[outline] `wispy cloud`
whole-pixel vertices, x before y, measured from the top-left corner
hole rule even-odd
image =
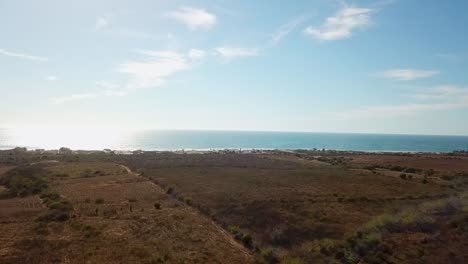
[[[51,76],[47,76],[46,79],[49,81],[53,81],[57,80],[57,77],[52,75]]]
[[[372,24],[371,18],[371,14],[374,10],[370,8],[366,8],[346,7],[338,11],[339,12],[334,16],[328,17],[324,23],[320,26],[308,26],[304,31],[305,34],[314,38],[327,41],[333,40],[337,40],[351,37],[354,30],[359,29],[363,29],[367,27]]]
[[[190,49],[188,53],[188,57],[192,60],[200,60],[204,58],[205,58],[206,54],[207,53],[203,50],[197,49]]]
[[[277,31],[272,34],[267,46],[273,46],[277,44],[285,37],[291,32],[299,26],[303,24],[307,19],[307,17],[305,16],[301,16],[295,18],[284,24],[279,27]]]
[[[412,80],[431,77],[440,73],[440,72],[436,70],[432,70],[410,69],[391,69],[383,72],[381,74],[383,77],[397,80],[402,81],[410,81]]]
[[[120,64],[117,68],[117,71],[130,76],[131,80],[130,85],[136,87],[156,87],[161,86],[168,77],[178,72],[188,69],[190,66],[190,61],[187,59],[190,54],[187,55],[171,51],[163,51],[141,50],[139,53],[147,56],[141,60],[132,61]],[[200,52],[192,51],[192,56],[200,56]]]
[[[101,16],[97,18],[95,24],[95,28],[96,30],[100,30],[106,28],[108,25],[110,20],[110,16],[108,15],[104,15],[106,16]]]
[[[451,52],[447,53],[440,53],[436,54],[437,57],[441,59],[448,60],[446,61],[459,62],[464,61],[468,59],[468,53],[464,52]]]
[[[153,88],[162,86],[169,78],[179,72],[189,69],[203,60],[207,52],[200,49],[191,49],[185,53],[181,53],[173,51],[159,50],[139,50],[135,52],[143,56],[143,58],[122,63],[116,66],[116,71],[123,74],[124,81],[101,81],[97,83],[95,89],[89,92],[50,98],[53,102],[59,104],[67,102],[87,99],[99,97],[107,97],[124,96],[139,89],[146,88]]]
[[[205,9],[189,7],[181,7],[178,11],[174,11],[166,13],[165,17],[169,18],[174,19],[184,24],[191,30],[203,29],[206,30],[211,29],[215,25],[217,21],[217,17],[213,14],[206,11]]]
[[[4,49],[0,49],[0,55],[15,57],[21,59],[31,60],[40,61],[46,61],[47,59],[48,58],[36,56],[20,53],[8,51]]]
[[[292,19],[286,23],[282,25],[261,45],[253,47],[246,47],[224,46],[218,47],[215,49],[215,53],[220,56],[226,61],[228,62],[232,60],[244,57],[251,57],[260,55],[264,51],[277,45],[278,43],[295,29],[302,24],[307,20],[307,16],[300,16]]]
[[[331,119],[344,120],[383,118],[388,118],[406,116],[410,116],[422,113],[429,112],[448,110],[464,108],[468,108],[468,88],[447,85],[433,88],[420,92],[409,95],[409,97],[417,99],[417,101],[408,103],[391,105],[371,106],[359,109],[349,110],[340,112],[330,113],[328,115]]]
[[[250,48],[230,47],[219,47],[215,49],[217,53],[227,61],[230,61],[237,58],[244,57],[250,57],[259,55],[259,50],[254,48]]]
[[[458,86],[452,85],[443,85],[427,90],[423,90],[412,94],[409,96],[420,100],[443,101],[451,101],[456,100],[468,101],[468,88],[463,88]]]

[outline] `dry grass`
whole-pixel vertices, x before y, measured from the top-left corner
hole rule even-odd
[[[47,166],[52,175],[68,173],[70,177],[51,180],[49,188],[63,196],[74,205],[73,219],[63,223],[35,223],[34,219],[44,210],[36,197],[25,198],[31,201],[18,199],[0,200],[14,209],[8,211],[2,210],[0,221],[4,222],[11,218],[15,219],[15,223],[2,226],[2,241],[11,241],[7,243],[1,242],[2,263],[24,263],[34,260],[34,263],[50,263],[54,262],[71,263],[151,263],[151,261],[163,260],[167,263],[252,263],[253,259],[247,251],[220,228],[191,208],[166,196],[162,189],[142,177],[127,173],[121,166],[109,163],[96,163],[60,163]],[[92,177],[84,177],[81,173],[88,170],[105,172]],[[37,209],[28,214],[24,204],[35,202]],[[85,201],[99,198],[104,199],[101,204]],[[18,237],[11,234],[21,227],[22,231]],[[154,208],[155,201],[161,205],[160,211]]]
[[[77,155],[73,158],[81,162],[48,162],[40,165],[47,168],[48,191],[60,193],[60,199],[71,202],[73,209],[70,220],[63,222],[39,223],[34,220],[48,209],[37,196],[0,200],[0,263],[265,263],[341,263],[381,263],[388,261],[395,263],[467,263],[468,218],[465,205],[454,213],[445,199],[449,197],[461,197],[468,186],[467,176],[455,173],[465,170],[466,157],[429,154],[425,155],[354,154],[334,152],[292,153],[271,152],[258,154],[194,154],[152,153],[124,156],[107,156],[101,153]],[[394,165],[422,169],[403,180],[400,176],[402,172],[385,169],[365,169],[370,165]],[[436,173],[426,180],[423,170],[434,169]],[[142,175],[137,175],[118,164],[125,164]],[[47,159],[66,160],[59,155]],[[20,161],[29,160],[26,153]],[[33,161],[45,159],[35,156]]]

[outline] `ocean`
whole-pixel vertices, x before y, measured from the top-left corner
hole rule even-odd
[[[183,150],[240,149],[321,149],[387,152],[450,152],[456,150],[468,150],[468,136],[439,136],[415,135],[365,134],[331,133],[279,132],[215,131],[178,130],[119,132],[112,130],[106,132],[89,129],[83,129],[79,131],[55,130],[28,130],[0,129],[0,149],[10,149],[18,146],[30,149],[57,149],[61,147],[68,147],[73,149],[92,150],[112,149],[117,150]]]

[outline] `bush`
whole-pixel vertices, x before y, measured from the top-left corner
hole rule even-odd
[[[84,233],[84,236],[87,238],[95,237],[99,235],[101,233],[93,227],[89,225],[84,225],[82,229],[82,233]]]
[[[281,264],[304,264],[304,261],[302,259],[295,257],[288,257],[284,259],[281,262]]]
[[[402,171],[408,173],[416,173],[417,171],[417,169],[413,168],[406,168]]]
[[[187,197],[183,198],[183,200],[187,205],[191,205],[192,203],[192,198],[190,197]]]
[[[169,194],[173,194],[175,190],[175,187],[171,186],[169,188],[168,186],[166,193]]]
[[[400,178],[404,180],[408,179],[407,178],[407,174],[403,174],[405,173],[401,174],[400,173]]]
[[[157,203],[154,203],[154,208],[158,210],[161,209],[161,206],[159,202],[155,202]]]
[[[69,201],[63,200],[62,201],[56,202],[51,203],[48,205],[49,209],[53,210],[57,210],[65,212],[68,212],[66,213],[73,211],[73,206]]]
[[[329,255],[335,250],[336,246],[337,246],[336,241],[329,239],[323,239],[318,241],[318,245],[320,253],[325,255]]]
[[[100,198],[98,198],[95,200],[95,204],[103,204],[104,203],[104,199]]]
[[[45,192],[40,195],[40,197],[43,201],[46,204],[50,204],[51,202],[58,201],[60,199],[60,195],[58,193],[54,192]]]
[[[165,263],[169,260],[169,256],[167,255],[163,255],[165,256],[157,256],[157,257],[155,256],[153,257],[149,260],[144,263],[146,264],[158,264]]]
[[[273,255],[273,250],[269,248],[265,248],[267,249],[261,249],[259,255],[260,253],[260,256],[265,262],[270,263],[274,262],[275,260],[274,253]]]
[[[5,185],[9,189],[8,193],[12,196],[17,196],[24,197],[30,195],[38,194],[46,190],[48,186],[46,182],[43,178],[47,171],[40,167],[28,165],[16,168],[9,171],[4,175],[0,179],[0,185]]]
[[[232,225],[228,227],[229,232],[234,235],[235,235],[240,232],[240,228],[239,227],[235,225]]]
[[[43,222],[62,222],[68,220],[70,217],[68,212],[60,211],[62,210],[52,209],[43,214],[36,219],[36,221]]]
[[[250,247],[252,246],[252,237],[248,234],[244,234],[241,239],[242,242],[245,246]]]

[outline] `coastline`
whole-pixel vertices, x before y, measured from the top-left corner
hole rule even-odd
[[[468,154],[468,150],[437,151],[421,151],[391,150],[351,150],[329,149],[304,148],[292,149],[255,148],[222,148],[200,149],[71,149],[67,147],[63,147],[70,154],[101,153],[124,154],[126,155],[144,153],[163,153],[186,154],[224,154],[228,153],[245,154],[269,154],[284,153],[297,154],[304,153],[331,154],[346,155],[373,154],[380,155],[390,154],[427,155]],[[24,147],[14,147],[10,148],[0,148],[0,151],[15,151],[37,153],[43,153],[64,154],[58,149],[31,149]]]

